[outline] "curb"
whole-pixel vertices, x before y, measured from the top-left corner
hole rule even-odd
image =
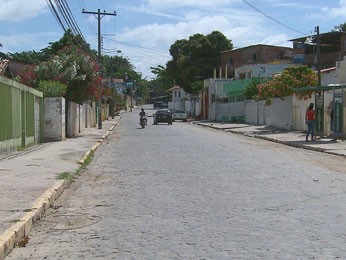
[[[251,134],[245,133],[247,132],[242,132],[236,131],[229,129],[228,128],[226,132],[224,129],[215,127],[211,124],[212,125],[204,124],[197,124],[197,125],[210,128],[216,130],[220,130],[224,132],[241,135],[253,138],[263,139],[264,140],[282,144],[293,147],[320,152],[321,152],[332,155],[340,156],[346,158],[346,155],[330,151],[327,150],[322,148],[293,143],[289,141],[284,141],[263,136],[264,135]]]
[[[25,213],[23,217],[20,218],[18,222],[3,232],[0,236],[0,260],[2,260],[16,247],[21,246],[25,246],[26,243],[28,243],[29,237],[28,236],[35,222],[39,220],[43,217],[45,213],[51,206],[61,195],[64,191],[70,184],[72,180],[57,180],[52,187],[48,189],[34,202],[32,206],[31,211]],[[94,145],[90,150],[86,152],[78,162],[79,164],[83,164],[90,153],[96,151],[97,149],[102,143],[112,132],[118,123],[118,121],[110,127],[106,134],[99,139],[97,144]]]

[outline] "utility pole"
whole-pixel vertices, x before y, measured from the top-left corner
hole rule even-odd
[[[115,11],[112,13],[106,13],[105,11],[101,13],[99,8],[97,12],[95,12],[85,11],[83,8],[82,13],[86,14],[90,14],[97,15],[98,23],[98,62],[100,74],[102,70],[101,69],[101,19],[106,15],[111,15],[116,16],[116,12]],[[99,85],[98,92],[99,96],[98,105],[98,129],[102,129],[102,122],[101,95],[101,85]],[[102,13],[102,17],[101,15]]]
[[[317,39],[316,48],[316,58],[318,77],[318,86],[321,86],[321,68],[320,51],[320,45],[321,47],[320,37],[319,26],[317,26],[315,27]]]

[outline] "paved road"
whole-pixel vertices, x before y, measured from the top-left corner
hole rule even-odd
[[[165,125],[151,125],[151,118],[146,129],[139,129],[137,112],[125,114],[117,128],[97,151],[93,162],[88,169],[55,204],[44,220],[39,222],[26,247],[16,249],[5,259],[346,259],[346,176],[344,172],[346,164],[340,157],[286,146],[272,142],[235,135],[186,123],[175,123],[171,126]]]

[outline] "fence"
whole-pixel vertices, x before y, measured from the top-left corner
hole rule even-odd
[[[0,154],[10,152],[22,148],[27,147],[40,142],[43,140],[43,94],[36,90],[14,81],[0,76]]]

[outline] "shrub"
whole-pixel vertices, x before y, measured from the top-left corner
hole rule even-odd
[[[59,82],[51,81],[40,81],[38,85],[37,90],[43,92],[44,97],[60,97],[65,96],[67,87],[66,86],[65,84]]]

